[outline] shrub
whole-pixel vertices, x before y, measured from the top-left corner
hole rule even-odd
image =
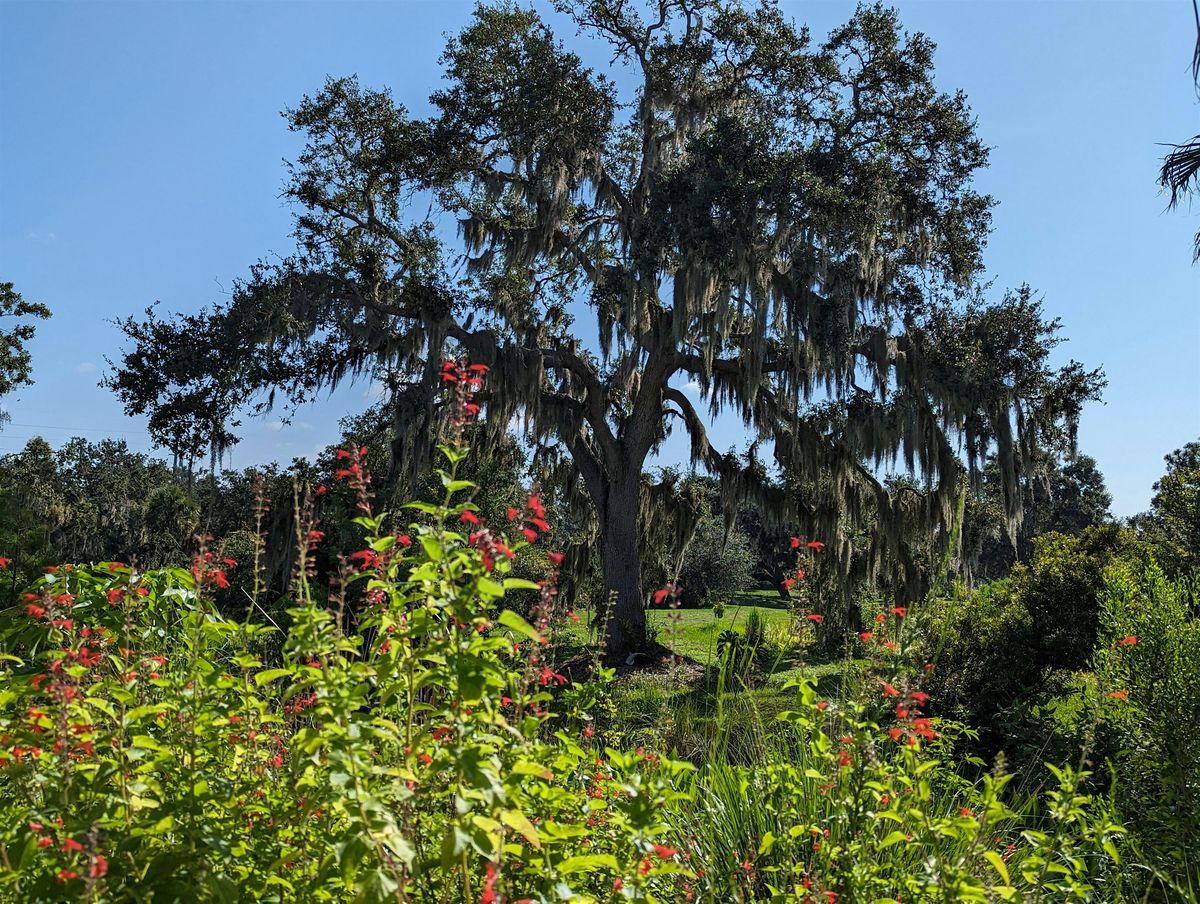
[[[1200,697],[1200,621],[1196,614],[1197,584],[1193,581],[1168,579],[1157,566],[1123,562],[1109,569],[1101,598],[1102,640],[1095,658],[1100,741],[1114,760],[1119,776],[1118,801],[1131,826],[1152,849],[1162,853],[1166,871],[1200,880]]]
[[[468,483],[454,476],[465,450],[448,446],[443,504],[414,506],[420,520],[400,533],[383,532],[384,516],[370,513],[367,486],[356,453],[347,453],[345,475],[358,493],[366,546],[342,565],[341,579],[327,596],[309,584],[307,558],[320,538],[315,524],[304,521],[288,631],[277,664],[263,659],[275,629],[221,617],[211,593],[229,581],[219,559],[200,556],[191,568],[142,573],[121,564],[56,569],[36,583],[8,640],[0,704],[0,895],[25,901],[90,900],[469,900],[566,899],[627,889],[626,898],[673,897],[684,868],[664,842],[663,812],[676,801],[685,764],[647,753],[603,748],[585,707],[597,694],[578,684],[556,704],[554,692],[567,680],[542,656],[556,609],[553,574],[539,585],[509,576],[509,558],[522,548],[475,522]],[[516,591],[539,594],[533,623],[500,606]],[[369,607],[357,618],[343,608],[349,587],[361,587]]]
[[[723,523],[718,518],[706,517],[686,550],[678,581],[682,588],[682,600],[685,607],[710,606],[720,601],[726,601],[737,592],[751,585],[754,555],[745,536],[735,527],[727,535]]]

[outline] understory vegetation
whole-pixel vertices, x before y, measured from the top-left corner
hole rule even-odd
[[[843,644],[823,643],[815,592],[793,577],[787,589],[722,595],[711,607],[682,609],[682,588],[669,583],[651,597],[650,622],[668,653],[636,671],[602,657],[603,614],[579,613],[558,586],[562,557],[540,493],[500,508],[471,481],[465,431],[443,448],[436,498],[377,512],[365,448],[338,451],[337,484],[294,483],[292,563],[283,598],[267,604],[268,504],[259,492],[247,555],[235,562],[209,538],[185,565],[147,569],[115,561],[45,568],[7,612],[0,708],[0,894],[5,900],[522,901],[1072,901],[1195,900],[1200,834],[1200,634],[1194,584],[1155,565],[1152,541],[1111,526],[1038,537],[1032,562],[974,591],[954,580],[911,608],[858,598],[865,628]],[[799,572],[819,572],[822,542],[784,541]],[[346,524],[318,519],[318,503],[336,492],[351,501]],[[334,539],[358,535],[351,552],[327,551]],[[245,590],[240,612],[225,597],[235,585]]]

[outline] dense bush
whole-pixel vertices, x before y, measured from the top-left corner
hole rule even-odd
[[[687,606],[709,606],[719,602],[726,602],[736,593],[750,586],[754,555],[746,538],[736,527],[727,532],[720,519],[707,516],[699,526],[684,556],[678,582],[682,588],[682,603]]]
[[[708,751],[698,771],[650,747],[629,749],[606,701],[606,671],[594,660],[591,680],[561,675],[545,641],[560,612],[553,568],[540,585],[511,577],[511,561],[529,549],[482,525],[455,470],[466,451],[450,447],[442,505],[412,505],[416,520],[393,533],[371,511],[358,453],[345,453],[343,475],[358,500],[367,545],[344,561],[333,587],[319,591],[310,579],[311,554],[321,541],[319,528],[303,516],[288,631],[222,615],[211,601],[240,567],[203,553],[187,568],[143,573],[119,563],[53,569],[37,582],[5,636],[7,684],[0,693],[0,892],[9,900],[297,900],[539,902],[558,900],[877,900],[882,894],[912,900],[1116,900],[1120,833],[1103,803],[1078,793],[1081,774],[1067,770],[1041,806],[1007,795],[1003,775],[972,784],[957,777],[926,705],[900,610],[883,614],[867,669],[840,700],[821,699],[808,679],[794,684],[794,703],[778,719],[776,755],[740,768]],[[535,496],[515,516],[537,538],[544,515]],[[519,592],[535,596],[528,621],[501,605]],[[352,588],[363,588],[367,607],[357,614],[344,605]]]
[[[982,749],[988,756],[1004,748],[1012,756],[1018,747],[1036,752],[1046,738],[1036,736],[1043,728],[1029,723],[1029,704],[1048,701],[1073,672],[1087,668],[1097,641],[1101,593],[1106,569],[1120,557],[1144,557],[1130,532],[1114,526],[1089,527],[1077,535],[1049,533],[1035,539],[1032,562],[1016,567],[1009,578],[987,584],[971,592],[960,587],[933,602],[925,622],[926,654],[936,667],[929,683],[942,711],[979,729]]]
[[[0,695],[1,889],[15,899],[426,900],[564,899],[626,886],[638,897],[675,887],[680,866],[662,842],[662,811],[676,796],[684,765],[653,755],[604,749],[588,726],[589,684],[575,685],[553,711],[551,692],[567,681],[543,656],[545,633],[556,614],[553,575],[541,586],[508,576],[510,557],[522,548],[481,527],[463,495],[471,487],[452,473],[463,452],[447,448],[446,503],[416,507],[422,521],[399,535],[381,532],[384,517],[369,514],[358,461],[346,465],[365,511],[357,520],[369,537],[328,596],[310,585],[304,554],[319,541],[315,524],[306,524],[289,630],[277,665],[263,661],[273,628],[221,618],[209,592],[227,583],[226,564],[202,555],[191,568],[141,574],[122,564],[57,569],[39,581],[26,602],[26,617],[9,632],[9,685]],[[498,604],[516,590],[541,599],[533,625]],[[357,621],[341,608],[349,585],[364,585],[370,608]],[[520,515],[533,524],[542,517],[534,498]]]
[[[1171,581],[1155,566],[1120,563],[1109,570],[1101,598],[1102,639],[1095,660],[1098,741],[1114,762],[1119,778],[1117,793],[1123,814],[1147,846],[1166,855],[1166,872],[1200,879],[1200,670],[1200,612],[1197,608],[1197,585],[1192,581]]]

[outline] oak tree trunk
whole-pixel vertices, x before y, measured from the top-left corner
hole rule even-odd
[[[644,646],[646,638],[646,623],[641,583],[639,539],[639,480],[627,479],[607,485],[602,528],[602,550],[604,589],[610,607],[606,641],[609,655],[620,655]]]

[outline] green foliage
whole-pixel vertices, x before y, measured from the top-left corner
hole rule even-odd
[[[1015,568],[1010,578],[985,585],[971,593],[963,589],[934,602],[925,640],[927,656],[935,666],[930,687],[945,712],[978,728],[985,752],[993,753],[1004,747],[1012,755],[1017,727],[1009,710],[1052,697],[1056,688],[1051,680],[1056,674],[1086,669],[1096,644],[1099,627],[1100,596],[1105,570],[1120,556],[1141,555],[1131,534],[1115,526],[1089,527],[1077,535],[1049,533],[1035,539],[1032,562]],[[1044,739],[1033,738],[1030,744],[1035,750]]]
[[[687,549],[677,580],[682,587],[682,599],[685,606],[710,606],[719,601],[727,602],[738,592],[750,585],[753,554],[744,535],[736,527],[727,533],[723,524],[717,518],[707,517],[702,522]]]
[[[974,784],[958,778],[942,758],[946,754],[929,720],[919,715],[921,697],[914,684],[894,678],[882,686],[902,715],[879,725],[878,680],[842,701],[821,700],[810,680],[796,681],[792,707],[776,717],[781,727],[755,763],[745,766],[714,764],[694,774],[694,792],[678,810],[679,834],[688,839],[688,864],[696,871],[698,899],[709,901],[890,901],[900,899],[923,902],[1052,900],[1119,901],[1119,886],[1112,869],[1118,861],[1121,830],[1107,804],[1080,791],[1085,775],[1070,769],[1059,770],[1042,806],[1028,799],[1014,805],[1008,787],[1011,776],[989,774]]]
[[[1099,714],[1098,739],[1113,760],[1120,778],[1117,787],[1118,801],[1128,823],[1149,848],[1166,855],[1163,866],[1167,873],[1200,880],[1200,732],[1200,619],[1197,606],[1199,588],[1194,580],[1170,580],[1157,566],[1120,561],[1108,571],[1101,597],[1102,636],[1094,662]]]
[[[862,663],[844,667],[837,697],[822,697],[810,675],[752,693],[720,681],[711,698],[635,683],[615,698],[598,655],[566,677],[549,637],[562,615],[551,567],[541,585],[514,576],[514,564],[533,550],[476,521],[471,482],[458,477],[465,447],[443,447],[442,501],[407,505],[412,521],[372,513],[360,453],[342,453],[344,484],[358,502],[354,522],[366,539],[320,598],[313,575],[312,492],[300,492],[297,561],[286,630],[223,614],[214,601],[243,567],[201,550],[190,567],[145,571],[118,563],[50,569],[8,614],[0,663],[0,898],[25,901],[212,900],[405,902],[598,901],[883,901],[1126,901],[1123,832],[1107,800],[1088,793],[1086,771],[1050,767],[1053,780],[1040,794],[1015,791],[1003,770],[969,780],[950,765],[961,728],[927,715],[918,616],[899,608],[877,614]],[[1109,634],[1135,626],[1147,636],[1145,672],[1133,660],[1098,661],[1097,673],[1126,682],[1132,696],[1168,671],[1193,676],[1171,691],[1178,697],[1197,679],[1179,664],[1200,662],[1179,596],[1167,596],[1138,613],[1110,587],[1104,625]],[[1147,698],[1144,718],[1112,723],[1112,731],[1149,732],[1174,744],[1193,715],[1164,696]],[[744,650],[770,647],[779,625],[752,608],[738,637]],[[1147,757],[1134,771],[1152,783],[1153,743],[1129,734]],[[233,536],[228,543],[255,554],[257,539]],[[367,605],[355,614],[343,605],[355,589]],[[1160,780],[1154,793],[1180,793]]]
[[[579,682],[556,703],[552,691],[565,681],[545,655],[544,633],[554,620],[551,584],[534,625],[502,606],[505,597],[538,588],[512,576],[506,555],[489,556],[500,535],[462,533],[471,485],[454,475],[463,450],[448,447],[444,503],[411,508],[423,517],[402,535],[381,530],[386,518],[363,512],[355,520],[367,535],[359,569],[343,572],[344,584],[364,586],[371,606],[348,632],[338,613],[317,602],[301,560],[281,660],[266,659],[276,629],[221,617],[210,598],[228,579],[216,557],[200,556],[189,569],[140,572],[121,564],[56,569],[38,581],[5,637],[7,682],[0,695],[0,895],[25,901],[146,899],[339,900],[566,900],[625,888],[622,898],[668,900],[687,869],[654,847],[664,839],[663,813],[679,799],[684,763],[608,747],[586,726],[601,691]]]
[[[142,567],[185,564],[186,552],[199,521],[196,498],[179,485],[176,474],[163,462],[131,451],[123,441],[71,439],[55,452],[41,437],[29,441],[23,450],[0,457],[0,551],[12,560],[11,581],[0,582],[0,606],[14,603],[18,586],[32,582],[46,565],[65,559],[75,562],[136,559]]]
[[[31,358],[26,345],[35,335],[35,325],[26,321],[14,324],[10,329],[0,329],[0,399],[18,387],[32,384]],[[46,319],[50,317],[50,310],[44,305],[27,301],[17,292],[12,282],[0,282],[0,318],[28,318]],[[0,419],[0,427],[4,421]]]
[[[1158,560],[1171,574],[1182,575],[1200,573],[1200,442],[1192,442],[1166,456],[1167,472],[1155,484],[1151,512],[1135,519],[1135,525],[1154,546]]]
[[[1111,522],[1111,497],[1093,458],[1080,454],[1064,461],[1053,455],[1043,455],[1023,484],[1023,517],[1016,531],[1015,545],[1010,537],[1004,512],[1002,482],[998,464],[993,458],[982,471],[979,491],[968,495],[962,546],[968,572],[976,579],[998,579],[1008,575],[1015,564],[1031,562],[1035,538],[1049,532],[1076,534],[1088,528]]]

